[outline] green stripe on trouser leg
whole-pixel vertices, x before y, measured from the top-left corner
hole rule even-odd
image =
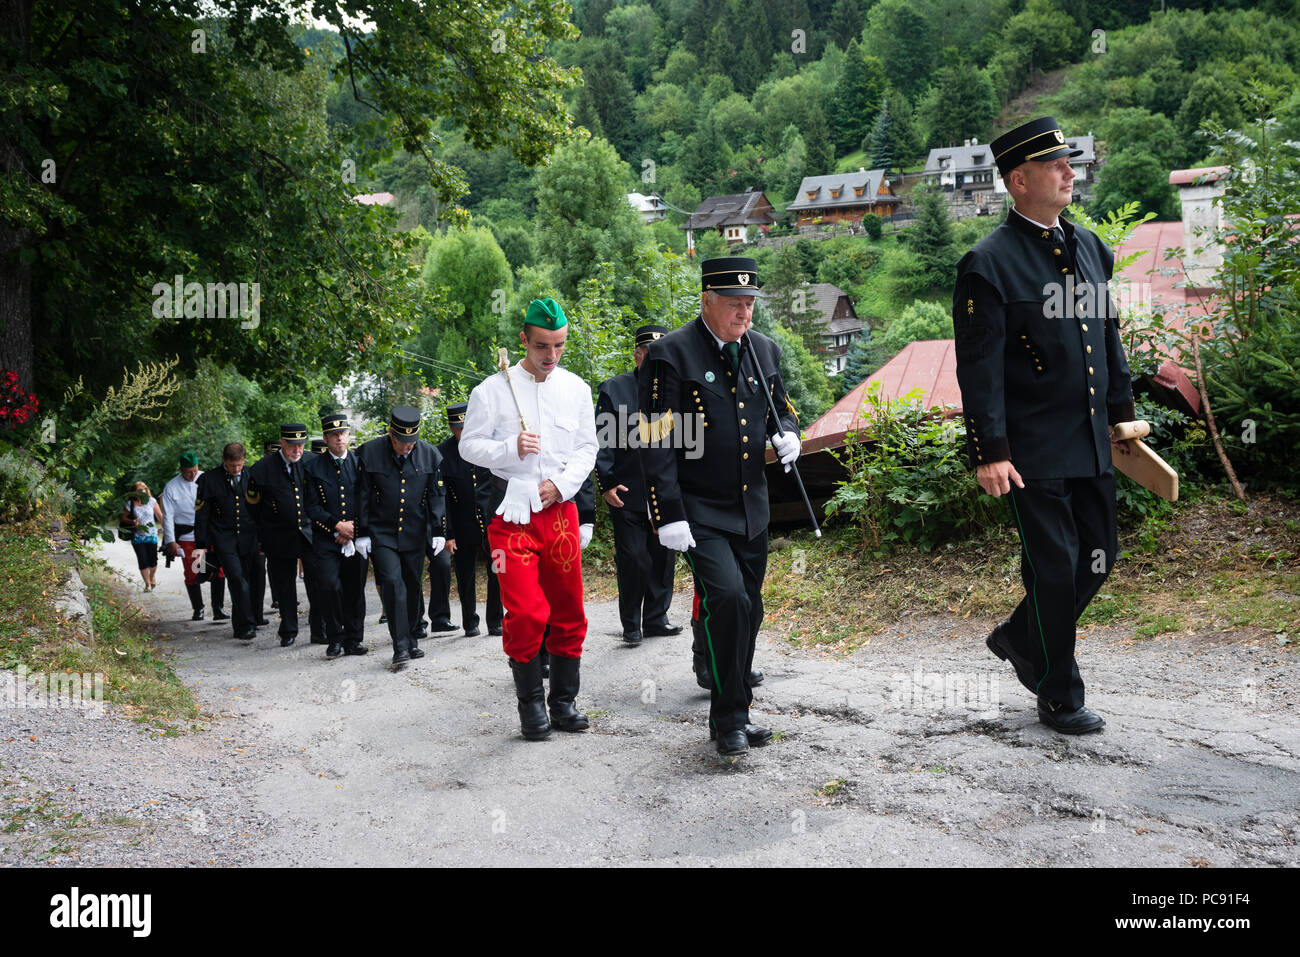
[[[720,694],[722,690],[718,673],[716,659],[708,623],[710,615],[707,590],[696,572],[694,561],[688,551],[684,553],[691,567],[694,581],[701,593],[701,606],[704,612],[701,621],[704,628],[711,663],[713,682]]]
[[[1035,687],[1036,692],[1040,689],[1042,684],[1050,672],[1050,658],[1047,651],[1045,637],[1038,605],[1037,592],[1037,573],[1029,552],[1026,534],[1015,501],[1013,490],[1007,494],[1017,524],[1023,551],[1033,576],[1034,583],[1030,591],[1030,596],[1033,600],[1035,615],[1038,625],[1045,663],[1044,675],[1040,678]]]

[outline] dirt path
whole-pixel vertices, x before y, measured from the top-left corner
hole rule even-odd
[[[0,734],[1,775],[101,823],[116,816],[140,823],[100,825],[64,842],[51,859],[100,864],[596,864],[1295,865],[1300,863],[1300,744],[1294,652],[1237,638],[1130,641],[1122,629],[1094,629],[1079,647],[1091,705],[1109,721],[1104,733],[1075,739],[1058,736],[1037,723],[1032,700],[982,645],[989,623],[908,619],[844,661],[822,658],[761,635],[757,663],[768,676],[756,699],[756,719],[780,732],[781,740],[728,764],[706,740],[707,699],[693,683],[687,635],[622,647],[614,603],[592,604],[580,705],[592,715],[593,731],[530,744],[519,739],[509,671],[496,638],[454,636],[426,641],[427,657],[399,675],[389,674],[387,634],[369,613],[371,656],[325,661],[320,645],[281,649],[271,633],[249,646],[231,640],[229,626],[190,622],[179,574],[168,573],[148,602],[166,630],[176,669],[213,716],[208,729],[174,738],[155,737],[111,716],[97,722],[69,712],[22,712],[19,723],[33,734]],[[4,863],[38,860],[57,821],[0,835]],[[135,575],[129,547],[106,546],[109,561]],[[672,619],[685,622],[688,596],[680,596]]]

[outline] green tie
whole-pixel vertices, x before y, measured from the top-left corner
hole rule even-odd
[[[733,372],[738,371],[739,363],[739,346],[738,342],[727,342],[723,344],[722,349],[728,358]]]

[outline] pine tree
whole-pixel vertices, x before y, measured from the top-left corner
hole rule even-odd
[[[889,111],[889,104],[887,99],[882,105],[866,146],[871,169],[891,170],[895,164],[895,153],[892,134],[893,124]]]
[[[809,108],[806,123],[801,125],[807,151],[806,170],[805,175],[820,175],[834,172],[835,154],[830,138],[830,132],[821,107],[814,104]]]
[[[847,153],[858,149],[862,140],[869,132],[871,119],[879,109],[886,89],[884,69],[879,59],[866,55],[855,39],[850,44],[845,56],[844,68],[832,93],[831,126],[837,152]]]

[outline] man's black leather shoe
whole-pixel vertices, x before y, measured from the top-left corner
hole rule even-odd
[[[330,643],[326,650],[326,659],[333,659],[343,655],[343,646],[339,643]]]
[[[387,617],[386,613],[382,613],[378,620],[378,624],[385,624],[387,621]]]
[[[310,642],[312,645],[328,645],[334,643],[323,637],[319,636],[312,636]]]
[[[197,608],[193,610],[191,621],[200,621],[204,620],[204,608]]]
[[[281,647],[288,647],[294,644],[296,640],[296,636],[282,636],[280,639],[280,643]]]
[[[622,640],[629,645],[639,645],[643,639],[643,635],[641,631],[633,630],[631,631],[624,631],[622,635]]]
[[[255,626],[268,626],[270,623],[268,619],[264,617],[260,617],[255,620]]]
[[[1000,659],[1011,663],[1021,684],[1031,688],[1034,686],[1031,664],[1013,649],[1007,631],[1009,619],[996,627],[990,634],[986,640],[986,645],[992,653]]]
[[[400,653],[394,655],[390,668],[391,671],[396,672],[403,670],[408,666],[410,659],[409,653]]]
[[[217,621],[228,620],[231,616],[221,608],[215,608],[213,611],[213,620]]]
[[[661,624],[648,626],[643,629],[645,637],[663,637],[680,635],[683,630],[682,626],[671,625],[668,621]]]
[[[438,622],[430,621],[429,626],[431,632],[445,632],[458,630],[450,621],[440,621]]]
[[[499,625],[489,625],[488,632],[491,636],[503,636],[503,630],[502,625],[498,624]]]
[[[762,672],[757,670],[750,670],[748,677],[748,682],[750,687],[755,687],[762,684],[764,680],[764,676]]]
[[[367,654],[369,649],[359,643],[349,643],[344,645],[343,651],[344,655],[353,656],[358,656]]]
[[[767,744],[772,740],[773,735],[772,730],[751,724],[747,724],[744,729],[747,741],[750,746],[761,746]],[[710,734],[710,740],[716,740],[717,734],[716,730],[711,729]]]
[[[235,635],[236,640],[251,641],[255,639],[256,635],[255,629],[249,628],[244,633]]]
[[[464,637],[478,637],[481,633],[478,627],[475,626],[470,628],[466,628],[464,632]]]
[[[425,652],[417,647],[413,646],[409,652],[409,657],[412,659],[419,659],[425,657]]]
[[[1105,723],[1102,718],[1085,707],[1071,710],[1040,695],[1038,699],[1038,713],[1040,721],[1058,732],[1066,734],[1082,734],[1100,730],[1104,727]]]
[[[748,739],[744,730],[736,730],[721,733],[716,736],[718,753],[724,756],[743,754],[748,751],[749,747]]]

